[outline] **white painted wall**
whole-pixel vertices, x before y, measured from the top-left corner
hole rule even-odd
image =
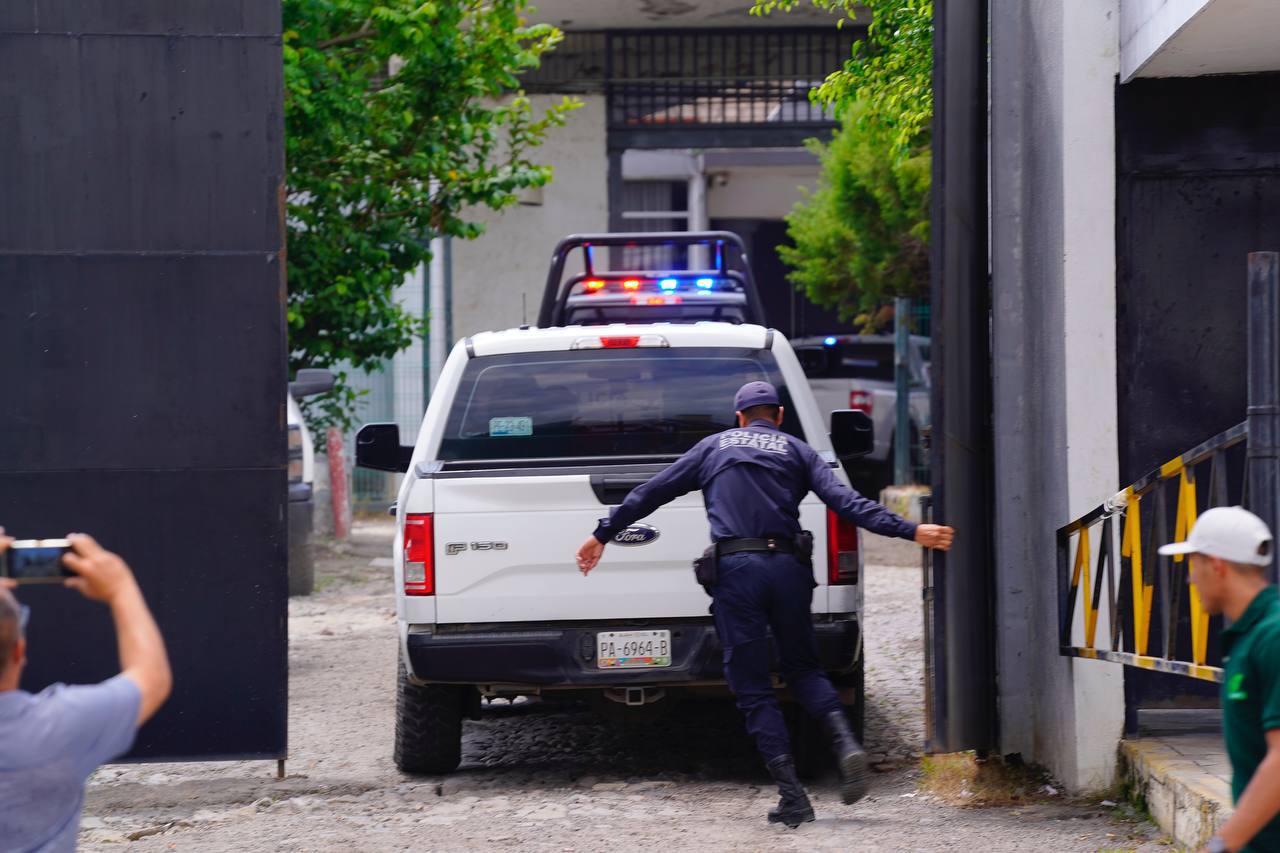
[[[782,219],[803,196],[801,187],[814,188],[818,179],[818,166],[811,167],[742,167],[714,173],[709,181],[707,195],[710,219],[740,218]]]
[[[1063,248],[1065,379],[1068,517],[1077,517],[1094,508],[1119,487],[1115,323],[1098,319],[1115,317],[1115,88],[1118,65],[1119,0],[1096,0],[1090,4],[1065,3],[1063,14]],[[1116,756],[1115,741],[1123,732],[1123,670],[1115,664],[1076,660],[1072,662],[1075,706],[1075,770],[1070,782],[1084,789],[1104,788],[1114,781]],[[1099,638],[1108,637],[1104,616],[1099,619]]]
[[[582,95],[583,107],[569,115],[566,126],[549,132],[545,143],[533,154],[535,160],[553,166],[553,181],[543,189],[541,206],[514,206],[497,213],[482,211],[476,218],[486,224],[485,234],[473,241],[454,240],[452,246],[453,324],[455,339],[486,330],[502,329],[536,321],[551,253],[560,237],[577,232],[602,232],[608,230],[607,167],[604,97]],[[559,100],[559,96],[531,96],[535,111]],[[522,309],[522,294],[527,301],[527,316]]]
[[[1273,0],[1121,0],[1121,49],[1120,76],[1124,83],[1135,77],[1192,76],[1229,73],[1251,73],[1280,70],[1280,42],[1276,39],[1280,26],[1280,4]]]
[[[1122,672],[1119,666],[1058,656],[1055,529],[1112,494],[1118,486],[1114,316],[1115,192],[1114,84],[1118,68],[1119,0],[993,0],[991,154],[992,197],[993,369],[995,392],[998,669],[1000,674],[1001,750],[1044,764],[1072,790],[1098,789],[1113,782],[1116,745],[1123,728]],[[1109,628],[1102,619],[1097,636],[1108,637]]]

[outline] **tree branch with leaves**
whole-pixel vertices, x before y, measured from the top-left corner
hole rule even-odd
[[[929,285],[929,201],[932,101],[932,1],[926,0],[810,0],[819,9],[841,13],[837,26],[859,22],[868,12],[871,16],[866,38],[855,41],[849,58],[810,93],[813,101],[831,107],[842,123],[830,144],[810,143],[823,162],[819,186],[787,216],[788,232],[796,246],[780,250],[790,276],[816,304],[838,310],[843,320],[863,317],[862,326],[873,325],[881,307],[897,296],[925,296]],[[792,10],[801,0],[756,0],[751,13],[761,15]]]
[[[569,98],[537,112],[520,89],[520,74],[535,67],[564,37],[555,27],[525,23],[526,0],[283,0],[286,145],[286,198],[289,350],[291,372],[303,366],[374,370],[425,332],[424,322],[395,302],[395,291],[407,273],[429,259],[428,241],[435,236],[478,237],[482,229],[467,213],[478,208],[501,209],[515,203],[521,190],[546,185],[552,170],[534,161],[532,153],[577,104]],[[304,402],[312,425],[349,424],[357,397],[340,375],[336,391]]]

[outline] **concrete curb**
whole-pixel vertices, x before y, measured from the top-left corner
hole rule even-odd
[[[1163,739],[1136,739],[1121,741],[1119,758],[1121,777],[1133,791],[1143,797],[1150,814],[1157,824],[1179,844],[1194,850],[1199,849],[1232,814],[1231,788],[1222,778],[1206,769],[1210,763],[1193,751],[1182,751]]]

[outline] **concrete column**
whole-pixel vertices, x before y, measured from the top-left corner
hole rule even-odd
[[[1066,397],[1068,516],[1073,518],[1091,510],[1119,487],[1116,368],[1115,175],[1115,87],[1119,64],[1119,0],[1098,0],[1092,4],[1064,3],[1062,48],[1064,98],[1062,159],[1064,196],[1063,249],[1065,377]],[[1124,731],[1123,668],[1114,664],[1077,660],[1072,662],[1075,709],[1074,746],[1075,769],[1066,783],[1083,789],[1105,787],[1115,779],[1116,741]],[[1110,636],[1105,612],[1099,616],[1099,638]]]
[[[1044,764],[1073,791],[1101,787],[1113,782],[1116,744],[1123,727],[1122,671],[1118,665],[1064,658],[1058,655],[1055,529],[1113,494],[1118,488],[1115,320],[1115,171],[1114,92],[1118,50],[1118,0],[1076,3],[1059,0],[991,0],[991,116],[994,433],[997,437],[996,474],[997,609],[1002,751]],[[1109,636],[1103,612],[1097,637]]]
[[[700,231],[709,229],[709,221],[707,207],[707,192],[704,157],[701,153],[693,153],[690,157],[690,175],[688,181],[688,231]],[[690,269],[705,269],[710,264],[707,246],[693,246],[688,249],[689,254],[688,261]]]
[[[438,237],[431,241],[430,247],[432,256],[430,261],[428,294],[429,388],[433,391],[448,353],[449,343],[447,336],[445,303],[446,302],[445,241]]]
[[[393,356],[390,368],[392,375],[391,389],[392,399],[392,412],[395,422],[399,424],[403,436],[417,435],[425,408],[424,358],[426,343],[418,337],[405,349]],[[407,275],[396,291],[395,298],[405,311],[416,317],[423,317],[426,295],[426,265],[420,265]]]

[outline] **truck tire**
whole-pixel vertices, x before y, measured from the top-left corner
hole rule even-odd
[[[450,685],[416,685],[409,680],[405,665],[402,660],[398,665],[395,737],[393,756],[396,766],[403,772],[415,774],[440,774],[452,772],[461,762],[462,723],[464,688]]]
[[[791,741],[792,751],[798,774],[805,779],[812,779],[817,777],[834,764],[834,758],[822,724],[813,718],[797,703],[788,703],[783,710]]]
[[[314,591],[314,562],[311,544],[307,544],[299,546],[290,545],[288,556],[288,596],[308,596]]]
[[[288,592],[289,596],[310,595],[314,588],[314,547],[312,542],[313,522],[313,502],[309,501],[289,501],[288,551],[287,556]]]

